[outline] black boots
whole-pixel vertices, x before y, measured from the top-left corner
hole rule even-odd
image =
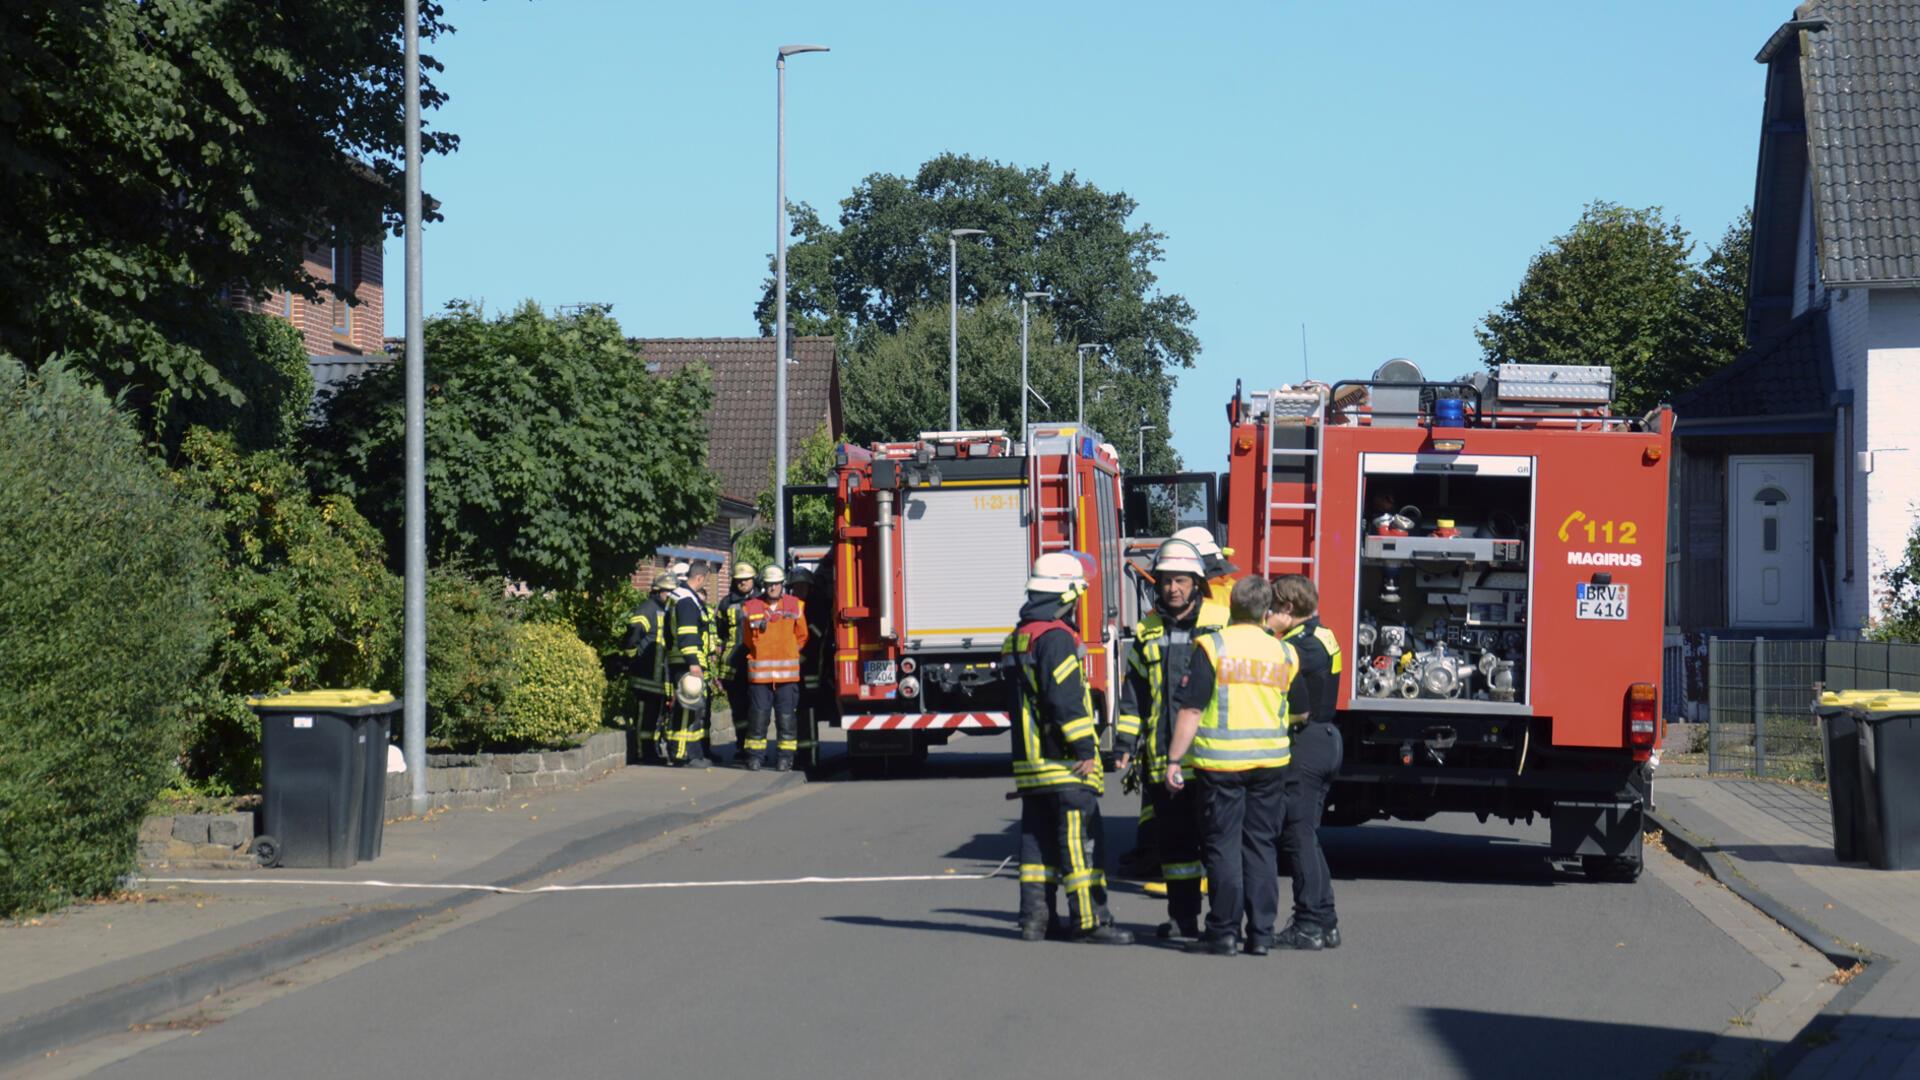
[[[1317,926],[1291,922],[1274,938],[1273,945],[1278,948],[1307,951],[1319,951],[1328,947],[1325,933]]]

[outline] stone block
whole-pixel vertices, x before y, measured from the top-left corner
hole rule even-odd
[[[173,839],[190,844],[203,844],[208,842],[208,831],[210,816],[202,814],[187,814],[174,816],[171,834]]]
[[[430,795],[442,794],[450,789],[450,770],[444,769],[429,769],[427,777],[427,790]]]
[[[171,837],[174,821],[171,816],[151,816],[143,819],[137,839],[143,844],[150,843],[163,843]]]
[[[144,840],[139,841],[139,858],[143,861],[155,861],[164,858],[170,844],[165,840]]]
[[[209,843],[207,844],[193,845],[192,856],[197,859],[209,859],[222,860],[232,858],[235,850],[225,845]]]
[[[588,759],[588,754],[585,748],[576,748],[561,752],[561,771],[581,772],[585,769]]]
[[[213,818],[209,823],[209,843],[231,849],[243,847],[251,843],[254,833],[254,822],[251,814],[225,814]]]
[[[551,772],[534,773],[534,787],[539,788],[547,788],[558,787],[560,778],[559,774]]]
[[[521,791],[533,788],[537,774],[529,773],[512,773],[507,776],[507,791]]]
[[[539,772],[542,767],[542,755],[535,753],[528,754],[502,755],[496,758],[495,766],[513,774],[527,774]]]

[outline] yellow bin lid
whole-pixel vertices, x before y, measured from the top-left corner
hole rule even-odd
[[[365,689],[332,689],[288,693],[247,698],[247,705],[257,709],[333,712],[351,711],[374,712],[381,711],[378,706],[394,705],[397,700],[390,692]]]
[[[1920,714],[1920,693],[1892,691],[1881,691],[1866,701],[1860,703],[1856,706],[1861,712],[1869,714],[1907,713]]]

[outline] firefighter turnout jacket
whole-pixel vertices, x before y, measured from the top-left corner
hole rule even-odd
[[[1159,783],[1165,779],[1168,752],[1176,711],[1170,689],[1178,686],[1188,669],[1199,638],[1227,626],[1227,612],[1208,600],[1194,607],[1186,618],[1174,618],[1156,610],[1142,619],[1136,628],[1120,698],[1115,734],[1115,753],[1138,755],[1147,779]]]
[[[1023,794],[1064,787],[1083,786],[1097,793],[1104,792],[1104,776],[1100,769],[1085,777],[1073,774],[1075,764],[1098,757],[1098,732],[1083,666],[1084,645],[1075,629],[1056,618],[1061,606],[1057,597],[1047,596],[1029,602],[1020,612],[1020,624],[1003,645],[1003,661],[1016,684],[1019,701],[1014,721],[1012,767],[1017,787]]]
[[[1282,639],[1296,651],[1299,663],[1298,674],[1289,693],[1290,714],[1296,725],[1307,723],[1326,723],[1334,721],[1340,677],[1343,671],[1343,658],[1340,646],[1333,632],[1321,624],[1316,616],[1296,624]]]
[[[809,637],[803,601],[789,594],[772,601],[762,596],[750,600],[740,606],[740,620],[744,634],[744,654],[747,677],[751,683],[769,685],[798,683],[801,678],[801,658]]]
[[[635,689],[652,694],[666,694],[667,660],[666,634],[669,617],[668,609],[650,595],[628,618],[628,628],[624,643],[629,658],[628,669],[629,680]]]
[[[744,673],[742,654],[745,641],[741,616],[742,609],[758,592],[743,594],[732,590],[719,603],[713,613],[717,649],[715,659],[716,677],[724,682],[741,677]]]
[[[711,665],[715,650],[714,629],[711,614],[703,599],[684,585],[673,592],[673,602],[667,646],[669,668],[676,673],[696,665],[706,669]]]
[[[1198,651],[1175,700],[1180,707],[1202,709],[1198,730],[1183,766],[1220,773],[1286,766],[1290,761],[1288,692],[1300,665],[1294,649],[1254,624],[1241,623],[1200,637]]]

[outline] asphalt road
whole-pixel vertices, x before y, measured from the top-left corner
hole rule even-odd
[[[99,1075],[142,1078],[514,1075],[683,1077],[1371,1076],[1654,1077],[1697,1052],[1780,979],[1652,874],[1633,885],[1593,885],[1554,873],[1544,860],[1545,829],[1449,819],[1326,831],[1346,942],[1339,952],[1227,958],[1189,956],[1150,942],[1124,948],[1018,941],[1011,922],[1018,888],[1011,878],[872,884],[771,885],[545,895],[421,938],[108,1066]],[[608,868],[595,881],[626,882],[981,872],[1012,853],[1016,804],[1005,801],[1004,759],[947,750],[916,780],[817,783],[742,820],[695,830],[675,844]],[[1118,919],[1149,940],[1163,903],[1121,883],[1113,900]],[[1114,853],[1131,838],[1131,800],[1113,793],[1106,802]]]

